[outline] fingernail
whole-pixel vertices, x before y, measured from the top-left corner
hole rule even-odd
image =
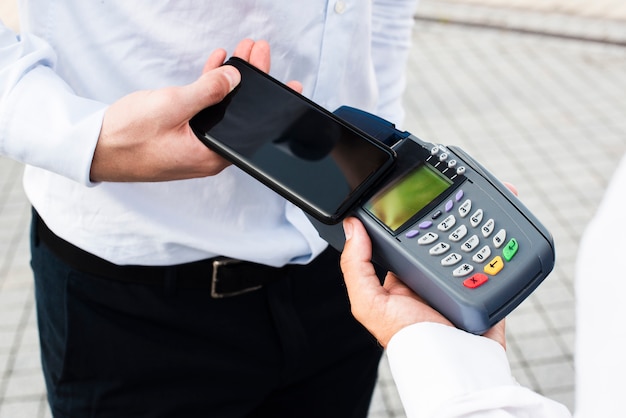
[[[234,67],[230,65],[225,65],[224,67],[223,65],[224,71],[224,73],[228,80],[230,84],[230,90],[228,91],[231,91],[239,84],[241,80],[241,76],[238,70]]]
[[[353,227],[351,223],[347,220],[344,220],[343,225],[345,237],[346,241],[347,240],[351,239],[353,231]]]

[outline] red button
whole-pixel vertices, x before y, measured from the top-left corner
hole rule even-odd
[[[486,282],[488,281],[488,277],[486,275],[479,273],[477,273],[463,282],[464,286],[468,287],[469,288],[476,288],[482,285]]]

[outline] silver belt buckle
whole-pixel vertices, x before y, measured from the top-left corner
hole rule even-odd
[[[242,263],[242,260],[233,259],[224,257],[225,258],[219,258],[213,261],[212,264],[213,268],[211,286],[211,297],[217,299],[225,298],[239,295],[254,291],[260,289],[263,285],[259,285],[231,292],[217,292],[218,273],[221,267],[222,267],[234,264]]]

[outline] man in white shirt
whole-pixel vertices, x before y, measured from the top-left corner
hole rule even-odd
[[[338,267],[338,255],[323,242],[301,211],[207,150],[192,134],[186,122],[199,110],[220,100],[238,81],[238,73],[218,66],[233,53],[269,71],[269,44],[240,39],[266,39],[271,47],[271,74],[280,80],[300,80],[305,95],[331,110],[343,104],[358,107],[399,123],[402,119],[401,99],[415,0],[314,0],[303,2],[266,0],[214,1],[145,1],[21,0],[19,36],[0,25],[0,153],[27,164],[23,185],[34,208],[32,246],[43,367],[54,417],[79,416],[366,416],[381,351],[350,314]]]

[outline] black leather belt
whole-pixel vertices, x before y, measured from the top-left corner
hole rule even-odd
[[[161,286],[169,286],[173,285],[177,288],[192,289],[210,289],[212,298],[221,298],[234,296],[259,289],[264,285],[285,277],[286,268],[277,268],[265,265],[224,257],[220,257],[171,266],[117,265],[87,252],[60,238],[50,230],[34,209],[33,216],[39,241],[43,243],[58,257],[67,264],[78,271],[100,277],[118,281]]]

